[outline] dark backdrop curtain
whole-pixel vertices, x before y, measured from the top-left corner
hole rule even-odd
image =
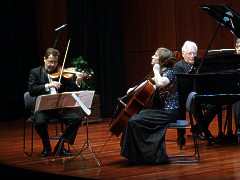
[[[26,90],[27,92],[27,85],[29,74],[29,70],[34,66],[36,66],[35,60],[38,56],[36,35],[34,1],[30,0],[17,1],[13,0],[5,0],[1,2],[1,27],[2,35],[1,40],[2,44],[1,55],[1,66],[2,64],[1,73],[2,74],[1,81],[1,112],[0,121],[4,121],[15,120],[23,117],[24,107],[23,95]]]
[[[118,101],[117,100],[119,96],[123,96],[126,92],[126,87],[125,72],[123,56],[122,28],[121,15],[121,0],[71,0],[67,2],[67,13],[68,33],[69,38],[71,38],[71,44],[69,50],[69,59],[76,57],[83,56],[83,57],[95,71],[95,78],[97,86],[96,93],[100,94],[101,102],[101,111],[102,117],[111,117]]]
[[[69,48],[68,59],[75,57],[82,56],[88,61],[90,65],[95,71],[95,78],[97,86],[96,93],[100,94],[101,100],[101,109],[102,117],[111,117],[117,103],[117,98],[124,95],[126,91],[126,85],[124,65],[123,54],[122,29],[121,22],[121,0],[69,0],[67,3],[67,11],[68,35],[71,39],[71,43]],[[23,95],[27,90],[27,86],[30,69],[39,66],[39,56],[38,47],[36,23],[42,23],[36,21],[36,8],[35,1],[29,0],[4,0],[1,4],[2,9],[1,14],[2,45],[1,72],[2,76],[1,89],[1,111],[0,121],[16,120],[22,118],[24,113],[24,106]]]

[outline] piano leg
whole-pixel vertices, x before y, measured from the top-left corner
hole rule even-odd
[[[228,104],[227,107],[226,121],[224,129],[224,133],[223,134],[222,127],[222,112],[223,108],[221,107],[220,106],[220,110],[218,114],[218,124],[219,130],[218,135],[216,139],[215,143],[220,144],[234,143],[238,141],[236,136],[233,134],[232,125],[232,104]],[[225,135],[225,127],[227,127],[227,132]]]
[[[218,113],[218,129],[219,129],[218,133],[218,137],[223,137],[222,126],[222,106],[220,106],[219,109],[220,109]]]
[[[232,125],[232,104],[228,104],[227,107],[227,118],[228,124],[227,129],[228,127],[227,132],[226,142],[229,143],[235,143],[239,142],[239,138],[233,134]]]
[[[233,135],[232,126],[232,103],[231,105],[227,105],[227,118],[226,119],[228,123],[227,124],[227,134],[228,136],[232,136]]]
[[[215,140],[216,145],[217,144],[221,144],[223,141],[224,133],[223,135],[222,126],[222,111],[223,109],[221,105],[219,106],[218,119],[218,130],[219,128],[218,134]]]

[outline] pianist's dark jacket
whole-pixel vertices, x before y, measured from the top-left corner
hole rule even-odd
[[[186,63],[184,59],[181,60],[175,64],[174,69],[176,73],[177,74],[181,74],[188,73],[191,69],[191,67]]]

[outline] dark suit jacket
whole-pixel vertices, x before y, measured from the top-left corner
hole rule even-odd
[[[41,66],[31,70],[28,85],[28,90],[31,96],[37,96],[45,94],[47,94],[50,92],[45,90],[45,84],[49,82],[46,71],[44,67],[45,66]],[[59,93],[64,92],[66,92],[77,91],[81,89],[76,85],[76,83],[71,80],[63,78],[61,80],[61,87],[58,91]]]
[[[191,68],[184,60],[183,58],[182,60],[181,60],[174,65],[174,69],[177,75],[178,74],[183,74],[188,73],[191,69]]]

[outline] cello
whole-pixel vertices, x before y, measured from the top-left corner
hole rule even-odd
[[[153,71],[148,75],[139,83],[141,85],[138,85],[128,94],[119,100],[119,104],[110,124],[109,123],[110,128],[109,131],[114,135],[117,137],[121,134],[126,127],[129,120],[132,116],[136,114],[142,109],[152,103],[152,100],[155,90],[154,86],[153,86],[155,82],[151,79],[152,74],[153,76]],[[172,54],[174,54],[174,58],[169,58],[164,61],[163,64],[167,64],[177,60],[175,59],[180,59],[180,52],[176,51]],[[128,101],[127,103],[123,102],[123,99],[127,99]],[[120,104],[122,108],[119,111],[119,106]]]
[[[140,86],[136,86],[131,92],[122,98],[120,100],[120,105],[124,105],[122,109],[119,113],[117,112],[114,113],[118,115],[114,115],[110,124],[110,128],[109,131],[114,135],[117,137],[121,134],[126,127],[128,122],[131,117],[137,113],[145,106],[150,102],[155,91],[155,89],[151,80],[145,80],[153,74],[153,72],[151,72],[143,81],[145,81],[144,83]],[[123,99],[129,99],[127,103],[123,102]],[[117,111],[119,111],[119,107],[117,107]]]

